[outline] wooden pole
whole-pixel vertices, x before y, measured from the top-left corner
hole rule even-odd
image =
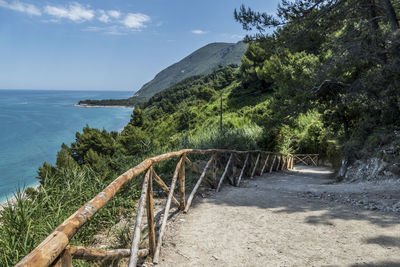
[[[273,169],[274,164],[276,160],[276,157],[278,156],[274,155],[274,157],[270,167],[269,173],[271,173]]]
[[[180,181],[179,185],[180,189],[180,204],[179,209],[183,211],[185,208],[186,201],[185,192],[185,162],[186,154],[183,154],[182,156],[183,160],[181,165],[180,176]]]
[[[153,181],[152,177],[154,172],[152,167],[150,167],[150,172],[149,183],[148,187],[146,203],[147,211],[148,231],[149,245],[149,252],[152,257],[154,254],[155,249],[156,245],[155,233],[154,212],[153,188]]]
[[[130,257],[131,253],[130,254],[130,249],[124,249],[102,250],[93,248],[89,248],[81,246],[71,246],[71,249],[70,249],[73,259],[78,259],[90,261],[99,260],[112,260]],[[149,253],[149,249],[140,249],[138,252],[138,258],[146,257]]]
[[[186,163],[190,164],[189,165],[193,170],[195,172],[199,174],[201,174],[201,173],[198,169],[186,155],[185,159]]]
[[[55,262],[53,266],[56,267],[72,267],[72,257],[71,253],[70,246],[67,246],[63,252],[61,254],[58,260]]]
[[[139,201],[138,211],[137,214],[134,231],[134,234],[131,247],[131,253],[128,265],[128,267],[136,267],[138,258],[137,256],[139,249],[140,237],[141,233],[141,229],[142,218],[146,201],[148,189],[149,179],[150,179],[151,169],[149,168],[146,174],[144,179],[141,193],[141,197]]]
[[[294,169],[294,157],[292,154],[291,158],[292,156],[291,163],[291,169]]]
[[[260,159],[261,153],[259,153],[256,159],[256,160],[253,170],[251,174],[251,178],[250,176],[251,180],[254,176],[258,165],[258,163]]]
[[[285,170],[288,170],[289,168],[290,159],[290,155],[288,153],[286,156],[286,161]]]
[[[248,163],[249,155],[251,154],[247,154],[246,157],[246,158],[244,162],[243,167],[238,178],[237,182],[237,186],[239,186],[243,175],[244,171],[246,167],[247,161]]]
[[[313,165],[317,166],[316,162],[314,160],[311,156],[308,156],[308,157],[311,161]]]
[[[284,170],[286,162],[286,156],[284,155],[280,156],[282,157],[282,163],[281,170]]]
[[[213,177],[214,187],[217,182],[217,170],[218,172],[217,163],[217,155],[215,152],[214,156],[213,165]]]
[[[276,171],[278,171],[280,166],[281,159],[281,155],[278,156],[278,161],[276,169]]]
[[[300,160],[302,162],[306,165],[310,165],[302,159],[300,157],[302,156],[297,156],[296,154],[295,158],[296,156],[296,159]]]
[[[164,182],[156,173],[153,168],[152,173],[153,171],[153,177],[156,182],[157,182],[166,193],[168,196],[170,191],[168,187]],[[172,199],[173,203],[174,201],[175,206],[179,207],[180,205],[180,204],[177,199],[173,196]]]
[[[270,154],[267,154],[267,156],[263,166],[260,173],[260,177],[264,172],[265,168],[266,168],[267,164]]]
[[[231,164],[233,153],[231,153],[229,159],[225,168],[224,172],[221,177],[217,187],[216,192],[219,192],[222,185],[222,183],[229,169],[230,164]]]
[[[254,175],[255,174],[257,169],[258,163],[260,160],[261,153],[258,153],[257,157],[256,162],[254,165],[253,172],[252,170],[250,178],[253,179]]]
[[[202,172],[198,170],[198,168],[186,157],[185,159],[186,161],[193,170],[195,172],[201,175],[202,173]],[[211,187],[215,187],[215,179],[213,180],[209,179],[206,175],[205,178],[204,176],[206,182],[207,181]],[[212,153],[215,154],[217,153]]]
[[[222,111],[223,103],[222,94],[221,92],[220,99],[220,133],[222,133],[223,129],[222,121],[223,115],[223,109]]]
[[[186,207],[185,208],[184,212],[187,213],[190,207],[194,197],[198,189],[206,174],[206,172],[210,165],[214,160],[216,155],[214,154],[209,160],[206,165],[201,175],[191,193],[189,196]]]
[[[153,259],[153,263],[158,263],[161,249],[163,236],[165,231],[169,213],[172,198],[177,180],[179,173],[179,171],[183,162],[183,158],[182,156],[176,167],[171,184],[171,188],[168,197],[165,209],[162,223],[159,234],[158,241],[154,255]]]
[[[236,154],[234,154],[233,157],[233,161],[231,165],[232,165],[232,175],[231,184],[235,186],[236,186],[236,178],[238,170],[237,166],[235,165],[239,162]]]

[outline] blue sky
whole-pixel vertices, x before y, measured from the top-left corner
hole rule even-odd
[[[240,0],[204,0],[200,1],[180,0],[160,0],[124,1],[120,0],[72,1],[29,1],[0,0],[0,89],[46,89],[63,90],[123,90],[136,91],[146,82],[152,79],[159,71],[183,58],[195,50],[211,42],[238,42],[245,34],[240,25],[233,18],[233,10],[243,4],[258,10],[274,13],[279,0]]]

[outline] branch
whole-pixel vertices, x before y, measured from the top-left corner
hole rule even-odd
[[[313,88],[312,91],[315,93],[322,93],[325,86],[326,85],[332,85],[336,86],[340,88],[344,88],[349,87],[352,85],[341,82],[332,81],[328,80],[324,80],[319,86]]]

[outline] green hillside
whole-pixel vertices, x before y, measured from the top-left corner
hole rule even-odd
[[[231,43],[211,43],[197,50],[188,56],[158,73],[154,79],[144,85],[140,90],[136,92],[135,96],[146,97],[150,97],[159,92],[181,81],[186,78],[196,75],[209,74],[219,65],[226,66],[230,64],[241,64],[241,59],[248,45],[243,42],[239,42],[235,44]]]
[[[134,96],[127,99],[88,100],[83,100],[78,103],[80,105],[86,105],[93,106],[97,105],[104,106],[118,106],[122,105],[127,106],[133,106],[137,104],[144,103],[146,99],[163,90],[189,77],[197,75],[209,74],[210,73],[219,66],[226,66],[232,64],[241,65],[241,57],[242,57],[247,48],[247,44],[243,42],[233,43],[220,43],[216,42],[207,45],[197,50],[180,61],[168,67],[160,72],[150,81],[144,85],[140,90],[136,92]]]

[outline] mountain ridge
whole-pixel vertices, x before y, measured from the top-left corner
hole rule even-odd
[[[134,95],[134,97],[149,97],[191,76],[211,73],[218,65],[226,66],[230,64],[241,64],[241,59],[248,45],[243,42],[233,43],[214,42],[206,45],[196,50],[181,60],[171,65],[158,73],[153,79],[142,86]]]
[[[182,81],[187,78],[198,75],[202,75],[210,73],[220,66],[224,67],[233,64],[240,65],[242,56],[243,56],[247,48],[247,44],[242,41],[236,43],[214,42],[201,47],[179,61],[158,72],[153,79],[146,83],[131,97],[127,99],[85,100],[79,101],[78,106],[127,106],[131,107],[137,104],[141,104],[154,95]]]

